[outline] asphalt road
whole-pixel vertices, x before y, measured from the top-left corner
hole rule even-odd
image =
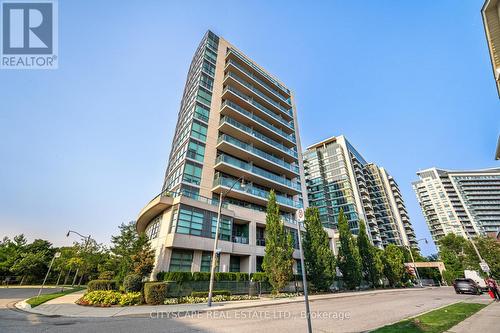
[[[174,318],[155,313],[147,316],[136,317],[84,318],[49,317],[30,314],[12,308],[13,300],[29,297],[34,291],[18,289],[0,289],[0,333],[21,332],[25,333],[34,332],[186,332],[288,332],[306,332],[306,322],[303,318],[304,304],[294,303],[277,307],[267,306],[236,310],[201,313],[183,313]],[[311,301],[311,309],[313,313],[313,332],[362,332],[418,314],[434,308],[459,301],[474,302],[488,302],[488,296],[456,295],[452,288],[440,288],[420,291],[410,291],[357,296],[324,300]]]

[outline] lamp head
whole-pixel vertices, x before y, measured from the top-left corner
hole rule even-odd
[[[244,189],[246,186],[246,184],[243,177],[242,176],[240,184],[240,188]]]

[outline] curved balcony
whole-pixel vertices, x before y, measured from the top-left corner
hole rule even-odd
[[[279,91],[273,88],[257,76],[230,58],[226,63],[226,70],[231,66],[261,86],[266,91],[272,96],[278,99],[289,107],[292,108],[290,98],[287,98],[281,95]]]
[[[248,111],[237,104],[229,100],[227,100],[222,103],[221,108],[221,113],[225,115],[230,115],[234,117],[234,118],[238,117],[241,121],[245,121],[247,122],[251,121],[254,126],[261,131],[264,132],[269,136],[273,136],[279,140],[284,140],[288,145],[292,147],[296,145],[296,139],[294,134],[288,134],[281,129],[264,120],[251,112]]]
[[[294,127],[293,120],[287,120],[280,115],[270,110],[249,96],[237,89],[231,86],[226,86],[222,93],[222,97],[227,100],[228,99],[234,99],[239,102],[243,101],[243,104],[250,106],[251,109],[254,110],[262,115],[280,123],[280,125],[284,125],[289,130],[293,133]]]
[[[290,90],[284,86],[270,75],[264,71],[256,65],[251,61],[246,58],[246,57],[236,50],[232,48],[230,48],[227,53],[227,57],[234,55],[235,57],[243,62],[253,70],[257,71],[256,72],[278,88],[281,92],[288,96],[290,96]]]
[[[263,185],[267,187],[274,188],[284,193],[297,194],[301,193],[301,187],[299,184],[295,183],[284,177],[275,174],[251,164],[240,160],[225,154],[221,154],[216,158],[215,165],[215,169],[235,176],[241,176],[242,173],[246,180]]]
[[[240,183],[236,183],[231,192],[231,197],[266,206],[268,201],[269,192],[253,186],[247,183],[243,189]],[[302,208],[302,204],[299,202],[278,194],[276,194],[276,199],[282,210],[290,212],[295,212],[297,208]],[[214,179],[212,191],[218,193],[233,186],[235,180],[224,176],[218,176]]]
[[[290,178],[293,178],[299,175],[299,168],[297,165],[291,164],[275,156],[226,134],[222,134],[218,139],[217,145],[217,149],[228,153],[239,158],[247,160],[253,160],[255,165],[256,164],[260,165],[268,169],[285,175]]]
[[[225,133],[230,135],[239,137],[243,134],[246,139],[265,150],[271,150],[276,153],[282,155],[287,161],[292,162],[298,160],[298,153],[294,150],[293,150],[253,129],[227,116],[223,116],[220,120],[219,125],[219,130]]]
[[[228,72],[224,77],[223,83],[226,84],[232,83],[234,85],[238,85],[249,93],[254,95],[255,97],[259,99],[261,103],[266,104],[267,107],[274,109],[278,113],[285,116],[289,120],[293,119],[293,110],[289,107],[285,107],[268,96],[236,74],[232,72]]]

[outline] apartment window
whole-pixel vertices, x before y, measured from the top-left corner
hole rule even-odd
[[[220,225],[219,230],[219,239],[222,240],[229,241],[231,240],[232,228],[232,219],[228,217],[222,216]],[[217,221],[217,216],[212,216],[212,227],[211,238],[215,238],[216,229]]]
[[[207,127],[204,125],[195,121],[193,121],[191,133],[191,136],[204,142],[206,141]]]
[[[148,226],[145,231],[145,233],[150,240],[158,237],[160,224],[161,220],[161,215],[159,215],[153,219]]]
[[[211,93],[201,89],[198,90],[197,99],[198,101],[205,104],[210,105],[212,96]]]
[[[206,122],[208,122],[209,116],[209,108],[201,104],[196,104],[194,113],[195,117],[202,120]]]
[[[200,77],[200,85],[209,90],[212,90],[213,86],[213,79],[207,75],[202,73]]]
[[[215,66],[209,62],[205,60],[204,59],[202,67],[204,71],[205,71],[211,75],[215,75]]]
[[[210,252],[203,252],[202,255],[200,271],[203,272],[210,272],[212,256],[212,253]]]
[[[184,174],[183,179],[184,181],[198,185],[200,184],[201,180],[202,168],[196,165],[186,162],[184,170]]]
[[[296,260],[296,262],[297,274],[300,275],[302,274],[302,267],[301,262],[300,260]]]
[[[170,264],[169,271],[176,272],[190,272],[193,258],[193,251],[181,250],[179,250],[173,249]]]
[[[177,233],[201,236],[202,232],[203,223],[204,217],[203,211],[188,207],[182,207],[179,212],[176,231]]]
[[[230,259],[230,272],[240,272],[240,257],[235,256],[231,256]]]
[[[196,160],[200,162],[203,162],[205,150],[205,145],[194,141],[190,141],[188,145],[187,156],[188,157]]]

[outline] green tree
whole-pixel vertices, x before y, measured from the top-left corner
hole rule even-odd
[[[464,270],[468,269],[475,270],[479,270],[479,260],[470,242],[466,239],[460,236],[451,233],[441,238],[438,242],[439,252],[439,257],[445,265],[446,269],[443,273],[443,277],[448,284],[450,284],[457,278],[464,276]]]
[[[368,237],[366,226],[363,220],[359,220],[359,234],[357,238],[357,244],[362,264],[362,273],[365,280],[370,283],[372,287],[377,287],[380,283],[380,276],[378,268],[376,264],[376,256],[375,247],[371,243]]]
[[[320,218],[318,209],[315,207],[307,208],[305,212],[305,230],[303,246],[306,271],[312,283],[317,290],[328,291],[332,283],[335,276],[335,257],[330,247],[328,235],[326,231],[323,228]]]
[[[132,255],[134,255],[137,249],[136,246],[139,236],[135,228],[135,220],[128,223],[123,223],[119,226],[120,234],[112,237],[111,242],[113,244],[110,249],[110,259],[101,267],[102,271],[115,271],[115,279],[118,281],[122,281],[127,274],[133,271],[133,266]]]
[[[490,267],[491,273],[490,271],[491,276],[495,279],[500,279],[500,243],[491,237],[487,237],[483,236],[484,237],[475,237],[474,241],[482,257]]]
[[[344,283],[348,289],[354,289],[360,285],[362,276],[361,267],[361,260],[356,242],[349,227],[347,219],[344,214],[341,208],[338,218],[338,225],[340,246],[337,261],[337,265],[342,273]]]
[[[393,244],[389,244],[384,250],[384,254],[382,258],[384,266],[383,270],[384,274],[388,280],[391,287],[397,286],[403,282],[403,278],[405,273],[404,258],[404,254],[400,247]]]
[[[23,236],[22,239],[18,240],[18,245],[25,244],[19,248],[20,253],[17,259],[13,264],[10,270],[13,274],[21,276],[21,284],[27,280],[29,282],[38,281],[42,280],[47,270],[50,261],[51,261],[55,251],[51,243],[45,240],[35,239],[31,244],[26,244]]]
[[[134,253],[131,257],[132,261],[132,265],[134,273],[144,277],[148,276],[152,271],[154,267],[155,252],[151,248],[149,241],[145,233],[141,233],[138,238],[135,247]]]
[[[268,201],[266,216],[266,238],[265,254],[263,260],[263,267],[265,274],[272,286],[274,294],[279,293],[285,286],[292,276],[293,258],[293,244],[291,234],[285,232],[284,224],[281,220],[279,211],[279,207],[276,201],[276,195],[271,189]]]

